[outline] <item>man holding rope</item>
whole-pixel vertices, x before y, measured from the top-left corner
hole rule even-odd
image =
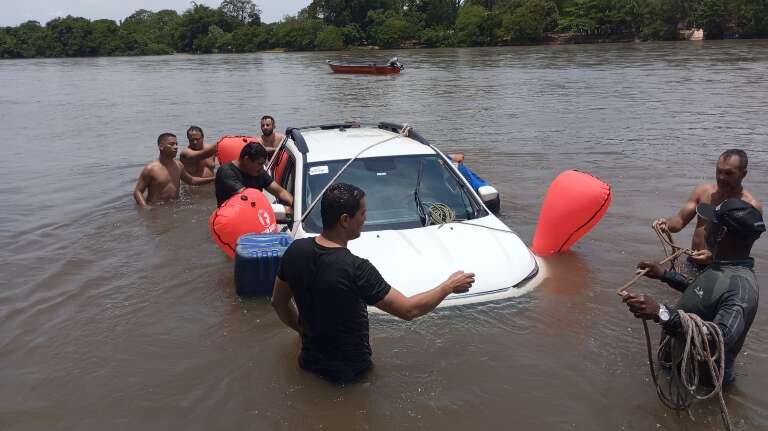
[[[645,276],[663,281],[684,294],[675,307],[657,303],[650,295],[622,293],[623,301],[637,318],[656,321],[662,325],[665,334],[673,338],[682,336],[685,322],[680,322],[688,313],[696,315],[706,322],[714,322],[714,332],[721,332],[725,356],[725,370],[719,370],[725,384],[731,383],[735,380],[734,363],[756,314],[758,303],[758,288],[753,268],[754,260],[749,256],[753,244],[766,228],[759,210],[743,199],[728,199],[716,206],[706,203],[697,204],[696,212],[700,218],[706,220],[705,237],[713,254],[713,263],[690,283],[687,278],[676,272],[665,270],[658,264],[650,262],[640,262],[637,269],[645,271]],[[709,330],[708,338],[711,342],[717,336]]]
[[[696,214],[697,205],[704,203],[714,205],[718,205],[727,199],[735,198],[744,200],[753,206],[762,214],[763,210],[762,206],[752,194],[743,188],[742,182],[747,174],[748,157],[746,153],[739,149],[731,149],[722,153],[718,159],[716,167],[716,184],[701,184],[696,187],[689,197],[687,201],[675,216],[668,219],[662,218],[656,220],[654,224],[662,230],[666,230],[672,233],[678,232],[687,226]],[[711,263],[712,257],[711,247],[706,243],[705,228],[708,222],[700,217],[697,221],[692,240],[693,255],[689,257],[688,261],[696,272],[703,270],[707,264]]]

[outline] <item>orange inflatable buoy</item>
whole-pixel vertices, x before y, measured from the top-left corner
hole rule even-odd
[[[549,187],[542,206],[536,231],[534,235],[532,250],[539,255],[545,256],[568,250],[574,244],[597,224],[606,212],[610,204],[612,197],[610,185],[587,173],[570,170],[561,173]]]
[[[220,249],[230,257],[234,257],[238,237],[248,233],[272,233],[277,232],[276,219],[270,203],[261,191],[257,189],[248,188],[232,196],[213,212],[209,219],[209,226],[212,237]]]
[[[245,145],[250,142],[261,142],[259,137],[238,135],[228,135],[218,139],[216,151],[216,157],[219,161],[220,165],[223,165],[239,158],[240,152]]]
[[[284,151],[279,154],[279,158],[274,165],[273,173],[273,177],[275,181],[282,182],[282,178],[286,168],[288,160],[288,151]]]

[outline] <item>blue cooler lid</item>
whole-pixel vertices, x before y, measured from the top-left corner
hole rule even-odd
[[[289,246],[293,239],[289,233],[285,232],[279,233],[251,233],[243,235],[237,240],[236,253],[238,256],[251,257],[271,255],[276,256],[281,256],[287,247]]]

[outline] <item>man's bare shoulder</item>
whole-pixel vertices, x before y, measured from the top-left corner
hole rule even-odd
[[[744,189],[742,193],[742,199],[756,208],[762,215],[763,211],[763,208],[762,203],[753,196],[750,192],[745,189]]]
[[[180,153],[180,159],[184,160],[185,159],[191,157],[195,154],[196,150],[194,150],[190,148],[184,148]]]
[[[160,162],[159,160],[153,160],[145,165],[142,171],[142,174],[151,174],[156,171],[160,169],[164,169],[164,167]]]
[[[691,195],[691,199],[692,198],[698,203],[711,203],[712,198],[712,194],[716,192],[717,188],[716,184],[703,183],[698,185],[697,185]]]

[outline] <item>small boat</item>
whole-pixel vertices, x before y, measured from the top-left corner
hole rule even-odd
[[[405,67],[398,61],[397,57],[393,57],[387,64],[361,63],[354,63],[334,62],[327,60],[328,64],[334,73],[368,74],[396,74],[401,72]]]

